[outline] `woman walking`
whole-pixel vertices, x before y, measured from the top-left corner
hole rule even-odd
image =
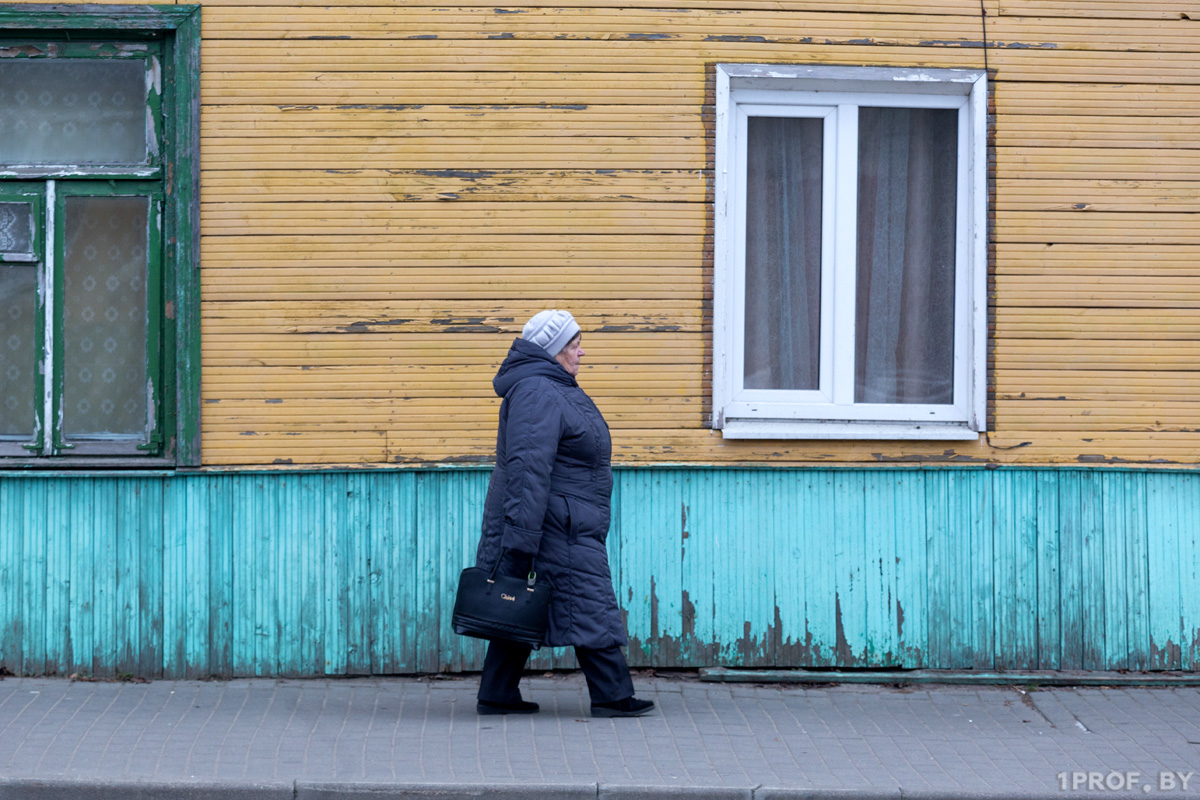
[[[512,345],[492,384],[502,399],[497,440],[497,461],[487,493],[476,565],[491,568],[499,558],[501,572],[523,578],[532,569],[552,587],[546,646],[573,646],[588,685],[593,717],[639,716],[653,709],[653,701],[636,699],[628,666],[621,649],[627,639],[614,593],[605,544],[609,527],[612,484],[610,434],[601,413],[575,381],[584,352],[579,325],[566,310],[545,310],[532,317]],[[491,640],[488,647],[476,706],[479,714],[535,713],[539,705],[522,700],[518,685],[531,649],[512,642]]]

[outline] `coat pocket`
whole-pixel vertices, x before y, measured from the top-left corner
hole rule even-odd
[[[569,534],[572,539],[581,537],[599,540],[602,544],[606,541],[610,522],[608,512],[588,502],[575,497],[566,498],[569,520]]]
[[[571,525],[571,512],[567,497],[557,494],[550,494],[543,528],[568,537],[572,536]]]

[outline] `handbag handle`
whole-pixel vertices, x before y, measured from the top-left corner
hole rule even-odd
[[[527,591],[534,592],[534,586],[536,581],[535,556],[531,556],[530,563],[530,569],[526,579],[527,581]],[[502,548],[499,555],[487,580],[488,584],[494,584],[497,571],[504,555],[510,548]]]

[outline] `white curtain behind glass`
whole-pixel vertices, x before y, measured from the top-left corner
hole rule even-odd
[[[145,63],[141,60],[53,59],[0,60],[0,164],[140,164],[147,160]]]
[[[32,436],[35,423],[34,409],[36,366],[37,265],[33,263],[0,264],[0,436]],[[0,202],[0,253],[27,259],[34,258],[34,217],[32,204],[27,202]]]
[[[858,240],[857,249],[855,403],[902,403],[949,404],[953,402],[954,305],[957,146],[957,111],[940,109],[863,108],[859,112]]]
[[[37,359],[36,355],[37,271],[36,265],[0,265],[0,436],[32,436],[35,425],[34,407]]]
[[[819,388],[822,173],[822,120],[813,118],[750,117],[748,123],[746,226],[744,386],[749,389],[808,390]]]
[[[63,222],[65,245],[63,256],[62,347],[64,400],[63,429],[68,436],[98,434],[136,435],[146,428],[147,238],[150,204],[145,196],[88,197],[66,197]]]

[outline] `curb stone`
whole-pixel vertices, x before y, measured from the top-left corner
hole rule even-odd
[[[1115,791],[1104,791],[1100,793],[1092,791],[1060,791],[1053,789],[1035,792],[1016,790],[1009,791],[947,790],[928,790],[902,791],[898,798],[902,800],[1143,800],[1147,797],[1171,797],[1171,793],[1157,792],[1150,794],[1141,792]],[[1175,793],[1175,797],[1189,797],[1180,793]]]
[[[598,800],[663,800],[667,798],[687,798],[687,800],[754,800],[754,788],[675,786],[651,785],[642,786],[630,785],[599,785],[598,790]]]
[[[753,800],[908,800],[908,794],[898,787],[890,786],[885,789],[873,791],[834,789],[769,787],[760,787],[754,790]],[[957,800],[967,800],[965,797]]]
[[[361,800],[475,800],[479,798],[490,800],[594,800],[598,796],[596,783],[578,784],[541,784],[417,783],[380,784],[312,782],[298,781],[295,785],[295,800],[341,800],[345,798],[357,798]]]
[[[770,787],[705,787],[680,785],[437,783],[398,783],[272,782],[166,781],[162,782],[20,778],[0,778],[0,800],[480,800],[677,800],[684,797],[688,800],[1064,800],[1144,800],[1147,794],[1127,791],[1105,792],[1039,792],[924,789],[908,790],[895,786],[872,790]]]
[[[204,781],[173,781],[163,782],[49,779],[28,778],[22,779],[0,779],[0,800],[162,800],[166,798],[173,800],[293,800],[295,789],[293,782],[264,783]]]

